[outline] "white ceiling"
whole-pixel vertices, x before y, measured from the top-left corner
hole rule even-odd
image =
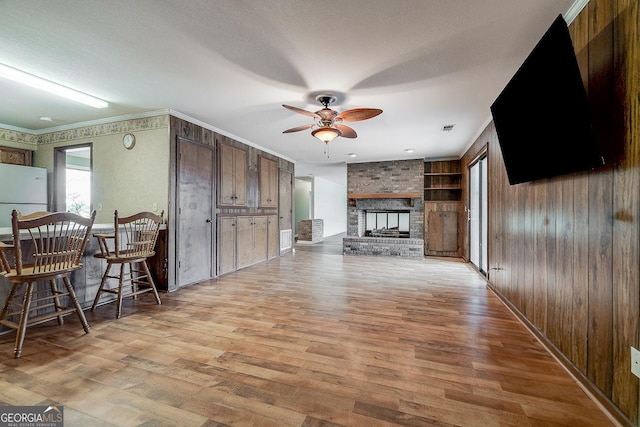
[[[33,130],[40,133],[80,122],[167,109],[238,139],[296,161],[296,176],[313,175],[344,183],[345,163],[416,158],[459,157],[490,119],[489,107],[556,16],[576,10],[584,0],[114,0],[4,0],[0,2],[0,62],[106,100],[111,106],[100,110],[67,101],[0,78],[0,123],[12,128]],[[383,109],[383,114],[366,121],[349,123],[358,133],[358,139],[338,138],[329,144],[329,158],[325,157],[323,144],[306,131],[282,135],[283,130],[311,122],[312,118],[290,112],[280,105],[287,104],[313,111],[322,108],[312,97],[317,92],[331,92],[340,98],[332,107],[338,111],[360,107]],[[442,126],[456,124],[451,132],[442,132]],[[52,122],[39,121],[39,116],[51,116]]]

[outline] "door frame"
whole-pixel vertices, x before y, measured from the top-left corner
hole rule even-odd
[[[489,238],[489,227],[488,214],[489,210],[488,187],[488,148],[486,145],[467,165],[467,199],[465,209],[467,216],[467,239],[468,261],[484,276],[488,277],[488,270],[489,262],[488,258],[489,254],[488,242]],[[484,211],[485,216],[480,215],[480,230],[486,238],[481,242],[484,246],[480,251],[480,266],[473,263],[471,257],[472,252],[471,219],[471,201],[472,195],[471,184],[472,174],[471,169],[484,159],[485,192],[480,195],[481,212]],[[482,203],[483,198],[486,202],[486,206],[482,209]],[[485,227],[484,232],[482,231],[483,218]]]

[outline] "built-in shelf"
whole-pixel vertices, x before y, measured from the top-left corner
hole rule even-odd
[[[424,181],[424,202],[460,201],[462,193],[462,177],[460,161],[454,160],[450,161],[441,161],[425,162]]]

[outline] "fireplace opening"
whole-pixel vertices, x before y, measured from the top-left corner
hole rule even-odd
[[[373,237],[410,238],[410,215],[409,211],[394,211],[372,210],[366,210],[358,217],[364,221],[364,236]]]

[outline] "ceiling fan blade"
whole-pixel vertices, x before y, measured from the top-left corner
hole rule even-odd
[[[364,120],[369,119],[378,115],[384,112],[380,109],[361,108],[357,108],[341,112],[336,118],[341,119],[346,122],[352,122]]]
[[[299,126],[285,130],[283,133],[290,133],[305,130],[310,128],[315,125],[312,123],[313,124],[303,125]]]
[[[354,129],[345,125],[340,124],[336,124],[334,125],[341,133],[340,137],[349,138],[356,138],[357,134]]]
[[[284,107],[296,113],[311,117],[313,118],[320,119],[320,117],[317,113],[304,110],[300,108],[288,105],[283,104],[283,108]]]

